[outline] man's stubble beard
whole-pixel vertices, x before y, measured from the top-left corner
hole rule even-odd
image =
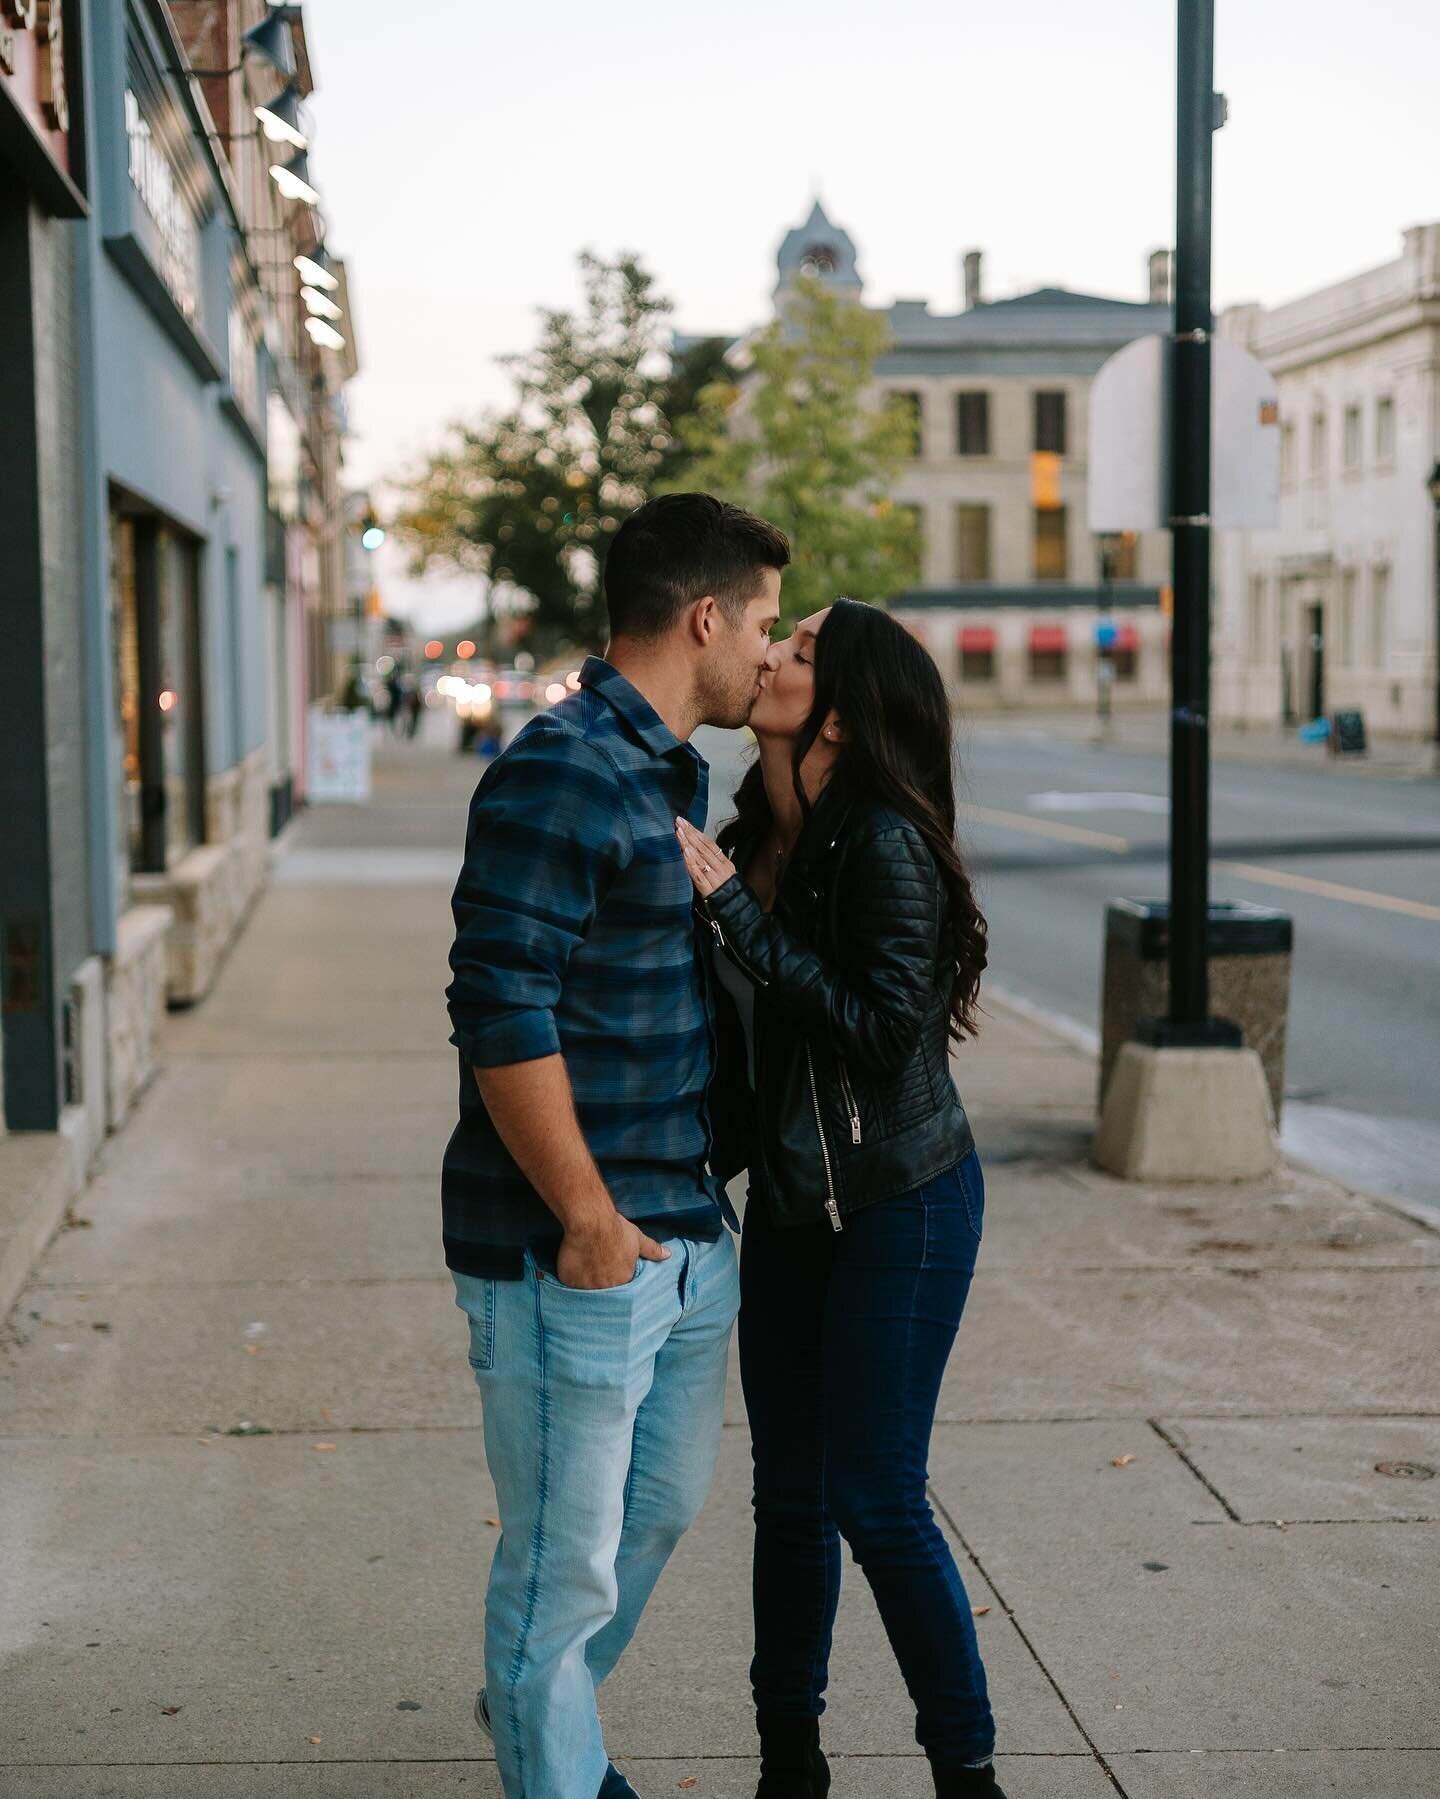
[[[759,681],[761,670],[746,672],[743,687],[738,679],[723,686],[706,684],[701,693],[703,722],[715,728],[738,729],[747,724],[759,694]]]

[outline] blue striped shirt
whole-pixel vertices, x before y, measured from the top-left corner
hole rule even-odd
[[[618,1210],[655,1234],[713,1237],[734,1217],[709,1166],[708,1089],[715,1055],[711,998],[695,927],[693,891],[673,831],[677,813],[704,828],[709,768],[691,745],[680,742],[639,692],[608,662],[590,657],[582,669],[580,690],[529,722],[486,772],[471,802],[464,861],[452,902],[456,930],[447,998],[460,1064],[459,1119],[445,1152],[442,1179],[445,1251],[449,1266],[470,1274],[518,1276],[525,1246],[547,1249],[560,1241],[560,1227],[503,1145],[479,1094],[472,1069],[563,1055],[582,1132]]]

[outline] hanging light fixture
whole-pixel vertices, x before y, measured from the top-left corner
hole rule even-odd
[[[329,291],[338,290],[340,283],[337,277],[330,271],[328,255],[322,244],[315,247],[313,254],[299,254],[293,260],[293,265],[308,287]]]
[[[320,319],[312,317],[305,320],[305,327],[312,340],[318,347],[338,350],[345,347],[346,339],[328,323]]]
[[[310,285],[301,288],[301,298],[310,315],[329,320],[337,320],[343,316],[342,308],[336,304],[323,293]]]
[[[268,64],[288,80],[297,73],[297,64],[291,32],[289,7],[272,9],[265,19],[241,35],[241,57],[249,54]]]
[[[319,193],[309,184],[307,152],[301,150],[284,163],[272,165],[269,172],[276,182],[285,198],[313,205],[319,201]]]
[[[293,81],[274,98],[255,107],[254,114],[268,139],[273,142],[287,143],[302,152],[308,148],[308,140],[299,129],[298,121],[301,97]]]

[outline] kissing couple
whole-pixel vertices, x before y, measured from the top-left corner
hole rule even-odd
[[[977,1261],[985,1200],[982,1170],[950,1069],[950,1042],[974,1031],[987,932],[956,844],[951,725],[944,683],[930,655],[882,610],[840,598],[773,643],[790,544],[773,525],[702,493],[652,499],[614,533],[603,574],[611,643],[582,667],[579,690],[529,722],[484,774],[470,807],[447,995],[460,1067],[459,1119],[443,1158],[444,1249],[469,1338],[501,1528],[489,1577],[478,1723],[492,1736],[506,1799],[636,1799],[604,1748],[596,1694],[630,1641],[660,1573],[703,1502],[716,1464],[734,1320],[754,1458],[753,1693],[761,1756],[757,1799],[821,1799],[831,1782],[819,1735],[845,1539],[868,1581],[907,1687],[939,1799],[996,1795],[993,1723],[969,1600],[925,1494],[928,1447],[940,1385]],[[698,726],[750,727],[759,750],[717,840],[707,836],[708,766],[690,741]],[[748,1173],[743,1234],[726,1185]]]

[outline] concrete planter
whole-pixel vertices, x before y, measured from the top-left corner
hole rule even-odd
[[[1242,902],[1213,902],[1209,914],[1210,1013],[1240,1026],[1245,1045],[1260,1056],[1277,1128],[1282,1112],[1293,933],[1292,921],[1287,914]],[[1122,1046],[1133,1037],[1139,1019],[1164,1016],[1168,1009],[1168,901],[1120,899],[1107,905],[1102,1002],[1102,1036],[1097,1111],[1103,1114],[1107,1092]]]

